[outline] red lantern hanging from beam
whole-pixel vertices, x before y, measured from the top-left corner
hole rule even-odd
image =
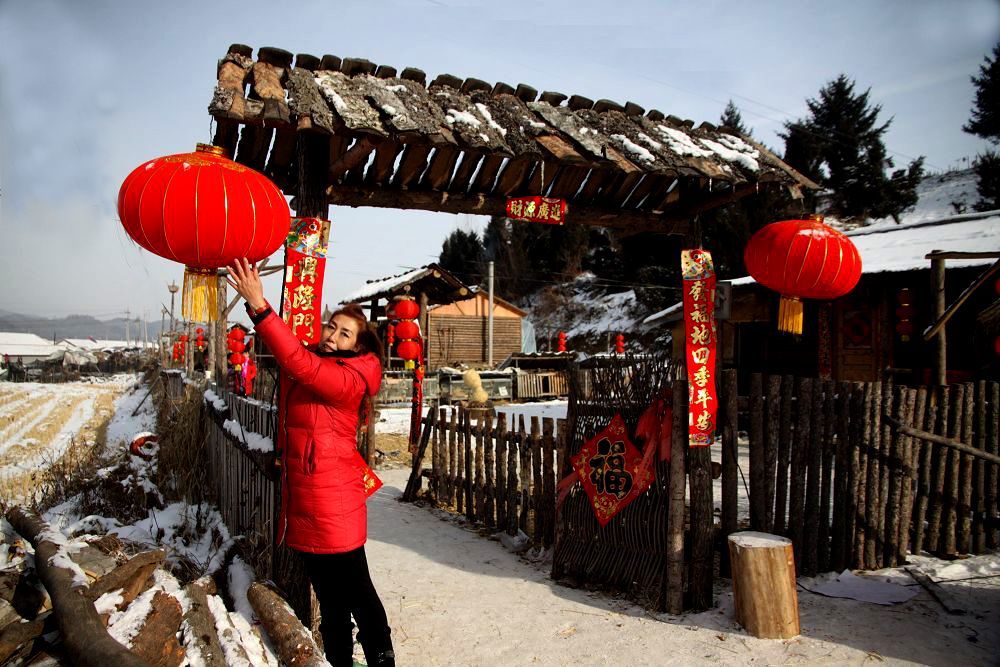
[[[754,234],[748,243],[744,253],[744,260],[748,271],[756,281],[780,294],[779,330],[797,334],[802,332],[802,298],[830,300],[845,295],[855,287],[861,276],[862,262],[856,247],[846,235],[824,224],[820,215],[807,220],[788,220],[769,224]]]
[[[226,158],[222,148],[198,143],[195,152],[159,157],[140,165],[127,176],[118,193],[118,213],[124,229],[135,242],[150,252],[185,265],[182,311],[185,319],[193,321],[215,321],[217,314],[216,269],[243,257],[254,263],[266,258],[279,248],[287,236],[290,222],[289,208],[281,191],[262,174]]]

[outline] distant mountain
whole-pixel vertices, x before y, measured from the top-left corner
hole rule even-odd
[[[99,320],[89,315],[70,315],[63,318],[47,318],[22,314],[9,311],[0,311],[0,332],[33,333],[49,340],[60,340],[64,338],[89,338],[112,340],[126,340],[126,333],[128,340],[142,340],[144,333],[141,321],[130,319],[127,324],[125,318],[118,318],[107,320]],[[160,329],[160,320],[148,321],[147,327],[150,340],[155,339]]]

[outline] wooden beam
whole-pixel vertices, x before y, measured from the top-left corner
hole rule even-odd
[[[344,155],[330,165],[328,178],[330,183],[335,183],[342,175],[355,168],[365,163],[372,152],[380,142],[379,138],[369,135],[362,135]]]
[[[960,296],[939,316],[933,324],[926,329],[923,335],[923,340],[927,342],[941,331],[947,322],[970,296],[993,276],[1000,272],[1000,261],[997,261],[962,292]],[[948,253],[930,253],[928,257],[933,255],[932,263],[941,262],[941,271],[942,275],[940,279],[941,294],[943,297],[944,269],[943,263],[945,258],[941,255]],[[996,256],[1000,256],[998,253],[981,253]]]
[[[993,251],[975,252],[941,251],[936,251],[926,254],[924,258],[930,260],[937,259],[985,259],[1000,258],[1000,252]]]
[[[504,215],[506,208],[506,196],[470,193],[462,194],[419,190],[373,190],[369,188],[335,184],[327,189],[328,203],[332,205],[423,210],[456,214],[466,213],[480,215]],[[575,224],[603,227],[634,233],[649,232],[672,234],[684,233],[687,228],[687,218],[596,207],[570,205],[568,220]]]

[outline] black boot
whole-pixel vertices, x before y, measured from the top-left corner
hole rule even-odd
[[[395,659],[394,652],[391,648],[384,650],[375,652],[374,655],[370,654],[366,649],[365,653],[366,661],[369,667],[395,667]]]
[[[325,656],[333,667],[353,667],[354,663],[353,658],[353,623],[349,622],[345,625],[329,623],[322,621],[320,625],[320,632],[323,639]]]

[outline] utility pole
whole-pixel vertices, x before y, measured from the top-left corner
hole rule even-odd
[[[126,347],[129,346],[130,330],[130,310],[126,308],[125,315],[125,337]]]
[[[173,280],[168,286],[168,290],[170,291],[171,295],[170,318],[170,330],[173,334],[176,325],[174,315],[175,296],[179,288]]]
[[[149,339],[148,338],[148,324],[146,318],[146,312],[143,313],[142,326],[144,342],[144,350],[148,348]]]
[[[487,344],[487,359],[488,367],[493,368],[493,345],[494,323],[494,262],[490,261],[488,265],[488,321]]]

